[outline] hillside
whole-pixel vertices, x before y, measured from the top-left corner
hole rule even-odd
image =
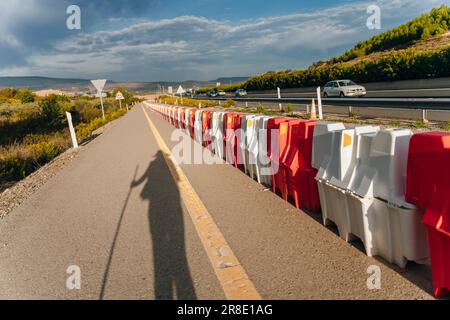
[[[275,89],[276,87],[289,88],[320,86],[331,80],[341,78],[349,78],[358,82],[370,82],[434,78],[450,76],[450,8],[445,5],[406,23],[386,32],[359,43],[341,56],[332,58],[328,61],[320,61],[315,63],[310,67],[304,70],[270,72],[253,77],[247,80],[242,86],[248,90],[262,90]]]

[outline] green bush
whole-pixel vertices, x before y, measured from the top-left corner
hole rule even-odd
[[[21,103],[30,103],[35,101],[35,94],[29,90],[24,88],[19,90],[18,90],[15,95],[15,98],[21,101]]]
[[[54,129],[61,128],[64,123],[65,116],[62,108],[58,101],[58,97],[55,95],[50,95],[41,101],[39,105],[40,109],[40,117],[43,127],[50,129]]]
[[[103,126],[107,123],[123,116],[127,112],[125,109],[121,109],[110,113],[106,115],[106,119],[100,118],[95,119],[89,123],[82,123],[77,126],[76,127],[76,132],[78,139],[82,141],[87,139],[91,137],[93,132]]]
[[[440,127],[441,129],[446,131],[450,131],[450,122],[446,122],[448,123],[444,123],[440,125]]]
[[[5,99],[9,99],[14,98],[17,92],[17,90],[13,88],[0,88],[0,98]]]
[[[0,180],[5,182],[12,181],[18,181],[24,178],[33,172],[41,166],[49,162],[57,156],[66,148],[66,144],[63,141],[62,145],[56,144],[62,140],[59,140],[54,141],[44,141],[28,145],[13,145],[7,148],[0,148]]]
[[[371,53],[387,50],[400,46],[407,45],[414,41],[430,39],[433,36],[442,34],[448,31],[450,24],[450,8],[444,5],[439,8],[432,9],[430,13],[422,15],[407,23],[393,29],[389,31],[376,36],[366,41],[358,43],[355,47],[339,57],[332,59],[332,63],[348,61]]]
[[[231,99],[227,99],[223,105],[221,105],[225,108],[229,108],[235,106],[235,101]]]
[[[293,109],[293,108],[292,104],[289,104],[285,105],[283,109],[285,113],[292,113]]]

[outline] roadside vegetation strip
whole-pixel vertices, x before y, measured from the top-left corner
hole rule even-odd
[[[221,232],[208,211],[183,172],[173,159],[172,154],[148,115],[144,107],[142,107],[152,133],[159,147],[163,154],[172,176],[177,185],[183,200],[200,239],[224,292],[226,297],[231,300],[261,300],[260,296],[244,269],[223,236]]]
[[[162,95],[157,97],[160,102],[172,105],[177,105],[198,108],[200,104],[202,108],[206,108],[217,107],[219,102],[212,100],[184,98],[178,97],[174,97],[166,95]],[[231,99],[227,99],[225,102],[221,103],[221,107],[227,108],[235,105],[235,101]]]
[[[89,138],[94,131],[109,122],[123,116],[126,112],[125,108],[120,109],[114,98],[106,98],[104,102],[106,113],[106,119],[102,119],[98,99],[87,97],[68,98],[62,95],[52,95],[42,98],[37,96],[27,89],[0,89],[0,190],[7,188],[26,177],[71,147],[70,136],[68,131],[65,111],[71,112],[76,128],[77,138],[81,142]],[[135,101],[134,97],[126,91],[126,96],[130,104]]]

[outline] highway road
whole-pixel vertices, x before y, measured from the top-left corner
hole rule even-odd
[[[444,86],[445,87],[422,88],[406,88],[388,89],[388,84],[384,84],[385,89],[373,89],[367,88],[366,98],[450,98],[450,87]],[[290,89],[281,89],[282,98],[316,98],[316,92],[315,88],[294,88]],[[248,91],[248,98],[277,98],[277,90],[267,90],[263,91]],[[226,98],[234,98],[234,94],[227,94]]]
[[[114,123],[102,135],[83,147],[73,161],[0,222],[0,299],[223,299],[227,298],[262,299],[432,299],[431,276],[428,266],[412,265],[404,271],[379,259],[366,257],[358,244],[347,244],[338,237],[335,230],[321,226],[319,216],[302,212],[269,191],[232,166],[224,164],[206,165],[174,164],[168,152],[178,143],[170,139],[174,128],[147,107],[139,106]],[[381,267],[381,289],[369,290],[367,286],[367,268],[373,265]],[[78,266],[81,273],[81,289],[70,290],[66,286],[68,266]]]
[[[425,89],[406,89],[384,90],[367,90],[366,98],[450,98],[450,88],[427,88]],[[304,92],[290,92],[291,90],[286,91],[288,92],[283,92],[282,97],[289,98],[311,98],[316,97],[316,92],[312,90]],[[277,96],[276,90],[272,92],[249,92],[249,97],[271,97],[276,98]]]

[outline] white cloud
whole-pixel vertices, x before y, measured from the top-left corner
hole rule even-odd
[[[138,22],[124,28],[80,34],[55,43],[54,47],[43,53],[35,53],[26,58],[30,72],[40,71],[48,75],[80,76],[98,74],[105,74],[119,79],[194,78],[212,79],[217,76],[244,75],[276,69],[304,67],[314,61],[338,54],[345,48],[350,48],[356,41],[365,39],[374,34],[365,27],[367,17],[366,8],[374,1],[355,4],[346,4],[320,11],[305,13],[300,13],[235,22],[213,20],[204,17],[190,16],[183,16],[155,21]],[[388,28],[396,25],[419,14],[448,1],[428,0],[382,0],[374,2],[382,9],[383,27]],[[16,45],[20,43],[17,39],[4,37],[1,41]],[[10,68],[0,71],[2,73],[15,70]]]

